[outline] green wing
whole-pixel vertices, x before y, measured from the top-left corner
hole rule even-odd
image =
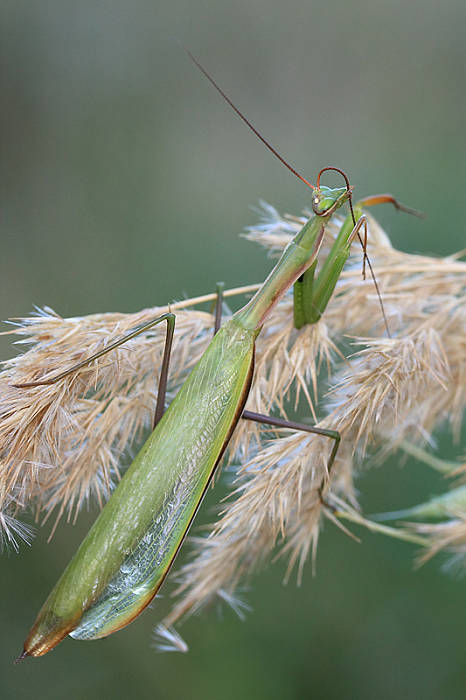
[[[212,475],[240,415],[246,399],[252,375],[255,337],[258,331],[246,330],[232,320],[219,331],[130,467],[46,601],[25,644],[25,652],[34,656],[45,653],[69,633],[79,639],[91,639],[105,636],[128,624],[150,602],[166,576],[201,501]]]

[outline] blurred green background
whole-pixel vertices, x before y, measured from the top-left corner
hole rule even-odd
[[[355,0],[330,2],[293,0],[131,2],[2,1],[1,8],[2,104],[0,318],[26,315],[36,305],[49,305],[65,317],[109,310],[129,311],[213,290],[217,279],[233,286],[262,280],[269,266],[262,253],[236,235],[257,218],[250,208],[262,197],[282,211],[297,213],[309,202],[309,193],[253,137],[184,56],[178,39],[196,54],[235,101],[291,163],[312,180],[322,165],[335,164],[348,172],[358,195],[389,191],[428,214],[424,222],[385,210],[377,212],[398,247],[410,251],[445,255],[464,246],[462,194],[465,190],[461,82],[464,59],[464,3],[459,0]],[[0,645],[1,698],[103,698],[284,699],[463,698],[466,688],[462,685],[464,584],[441,573],[438,561],[412,572],[413,547],[365,534],[359,545],[328,525],[320,542],[315,579],[308,565],[302,587],[281,585],[285,564],[278,563],[254,579],[246,597],[254,610],[243,624],[227,609],[220,617],[214,609],[192,619],[180,630],[192,648],[188,655],[157,655],[150,647],[151,630],[167,608],[167,595],[128,629],[98,643],[66,641],[48,657],[13,667],[12,662],[43,599],[96,514],[94,509],[74,526],[63,526],[48,546],[49,526],[39,532],[32,547],[2,558]],[[443,489],[442,480],[415,463],[403,469],[396,460],[361,480],[362,502],[368,511],[408,505]],[[443,455],[455,453],[448,435],[439,437]],[[7,339],[0,338],[1,357],[14,353]],[[211,507],[223,493],[221,487],[209,498]],[[211,518],[207,502],[199,521]]]

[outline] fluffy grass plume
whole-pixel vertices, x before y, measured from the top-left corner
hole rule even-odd
[[[432,436],[437,427],[447,424],[458,442],[466,396],[466,265],[456,254],[441,259],[398,252],[371,216],[368,252],[376,273],[392,338],[385,337],[379,302],[371,280],[361,280],[360,254],[355,250],[340,279],[324,316],[316,325],[294,330],[291,293],[275,308],[258,339],[255,376],[246,408],[255,412],[283,414],[304,401],[310,422],[342,433],[342,444],[331,474],[325,472],[332,443],[326,438],[288,430],[278,431],[240,420],[224,463],[237,472],[232,491],[206,536],[193,538],[192,558],[178,572],[178,600],[165,622],[168,628],[182,616],[219,597],[242,614],[243,604],[235,597],[239,587],[274,551],[289,558],[288,574],[296,565],[301,578],[304,562],[315,553],[323,515],[343,526],[345,521],[419,544],[421,562],[444,550],[457,570],[464,566],[466,551],[466,489],[461,483],[465,468],[424,450],[435,445]],[[70,368],[138,326],[164,313],[169,307],[155,307],[133,314],[109,313],[64,319],[48,308],[13,323],[18,344],[29,346],[24,353],[4,362],[0,380],[0,527],[4,541],[17,548],[19,539],[30,539],[30,528],[19,519],[53,520],[52,533],[63,515],[74,520],[84,504],[93,499],[102,507],[120,476],[121,454],[137,446],[152,423],[165,333],[159,325],[55,384],[19,389],[12,385],[48,378]],[[427,465],[446,473],[445,493],[432,501],[390,516],[396,519],[396,527],[366,518],[359,511],[354,482],[369,450],[381,459],[398,450],[414,454]],[[214,300],[215,294],[171,304],[177,318],[169,381],[170,399],[210,342],[213,326],[213,314],[192,309],[198,302]],[[246,237],[264,246],[272,256],[281,252],[306,218],[280,216],[272,206],[263,205],[261,223],[247,232]],[[166,646],[186,650],[174,631],[159,629]],[[343,220],[335,216],[328,230],[322,257],[337,234]],[[237,290],[227,290],[226,297],[255,290],[259,284]]]

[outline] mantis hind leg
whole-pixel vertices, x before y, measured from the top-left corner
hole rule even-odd
[[[18,384],[12,385],[18,388],[27,388],[45,385],[51,385],[58,382],[111,351],[117,348],[133,338],[148,330],[161,322],[166,321],[167,325],[163,356],[160,374],[155,413],[153,427],[155,427],[164,413],[170,357],[175,325],[175,315],[171,313],[166,313],[141,326],[103,349],[71,367],[63,372],[46,379],[32,382]]]
[[[338,431],[321,428],[287,420],[282,418],[265,415],[245,410],[242,414],[242,418],[259,423],[271,425],[280,428],[287,428],[312,434],[320,435],[328,438],[334,441],[334,444],[326,466],[327,473],[329,476],[335,460],[341,440],[341,436]],[[319,489],[319,495],[323,503],[322,493],[325,481],[324,479]]]
[[[214,335],[217,333],[221,326],[224,292],[224,286],[225,286],[223,282],[218,282],[216,286],[216,298],[214,310]]]

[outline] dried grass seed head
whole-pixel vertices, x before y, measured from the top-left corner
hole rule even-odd
[[[369,444],[388,444],[392,450],[416,428],[419,442],[428,440],[432,431],[447,418],[457,435],[466,398],[465,265],[452,256],[441,260],[397,252],[377,223],[370,217],[369,254],[375,268],[394,338],[381,340],[382,317],[371,281],[361,281],[360,252],[355,252],[340,279],[324,318],[316,326],[293,329],[291,295],[286,296],[272,313],[257,343],[256,372],[247,408],[262,413],[285,410],[289,399],[296,401],[304,394],[311,418],[326,413],[318,426],[340,429],[344,441],[327,486],[329,497],[339,493],[354,506],[357,502],[354,488],[355,450],[361,458]],[[74,364],[130,330],[167,310],[149,309],[137,314],[102,314],[65,320],[48,310],[33,319],[25,319],[15,332],[33,346],[25,354],[6,362],[0,380],[2,391],[0,414],[1,510],[9,513],[35,503],[48,514],[54,507],[59,514],[76,512],[91,495],[105,500],[116,478],[121,454],[152,419],[164,334],[160,328],[139,337],[58,385],[19,391],[9,384],[33,380]],[[213,599],[232,596],[239,583],[267,558],[278,543],[300,571],[317,542],[322,505],[319,493],[331,447],[329,440],[298,433],[284,434],[268,443],[270,432],[242,421],[230,446],[229,463],[246,462],[232,495],[208,537],[196,539],[194,558],[180,570],[180,592],[184,595],[168,619],[167,624]],[[178,312],[169,386],[172,393],[202,353],[211,337],[212,315],[190,310]],[[274,253],[281,251],[306,219],[299,217],[282,217],[268,206],[265,221],[246,235]],[[343,359],[339,343],[346,335],[359,336],[359,352]],[[332,379],[328,401],[322,405],[319,380],[323,369]],[[334,217],[321,253],[326,254],[343,220]]]

